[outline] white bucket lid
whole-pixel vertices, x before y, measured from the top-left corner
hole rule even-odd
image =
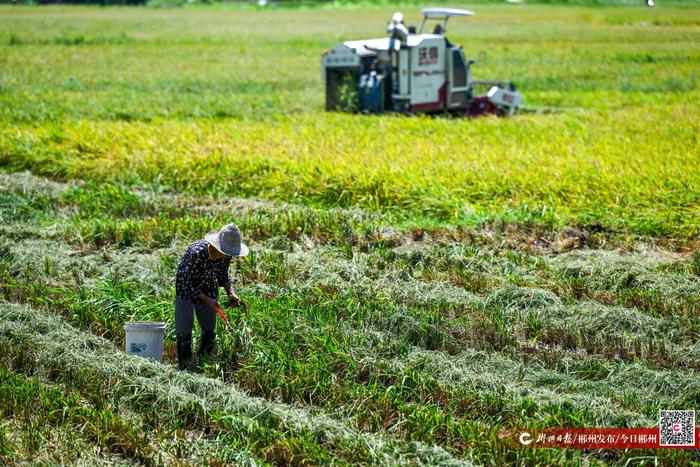
[[[124,324],[124,329],[127,331],[164,331],[167,325],[163,322],[157,322],[139,321],[136,322],[128,322]]]

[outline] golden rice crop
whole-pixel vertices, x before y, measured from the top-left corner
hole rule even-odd
[[[87,175],[101,179],[172,186],[182,190],[252,196],[328,206],[359,206],[384,211],[399,211],[415,222],[479,223],[484,220],[533,221],[547,225],[590,224],[644,234],[690,237],[700,234],[699,115],[697,66],[700,60],[698,9],[683,5],[650,10],[643,7],[577,8],[478,6],[477,17],[451,22],[450,38],[464,46],[466,56],[476,58],[475,77],[514,79],[530,108],[555,110],[555,114],[520,115],[509,120],[382,117],[323,113],[323,84],[319,76],[319,53],[343,39],[380,36],[392,10],[222,11],[117,10],[102,14],[90,9],[21,9],[4,7],[0,31],[3,70],[0,98],[0,162],[63,178]],[[407,18],[417,17],[417,8],[406,6]]]

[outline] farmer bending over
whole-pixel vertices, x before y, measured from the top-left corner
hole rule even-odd
[[[186,369],[192,355],[192,334],[195,312],[201,331],[200,343],[198,355],[211,354],[215,344],[216,307],[219,287],[224,287],[233,306],[241,306],[241,301],[232,289],[228,271],[232,256],[247,256],[248,247],[242,243],[240,229],[234,224],[228,224],[218,232],[210,232],[205,235],[205,240],[199,240],[189,245],[180,262],[176,276],[175,323],[176,331],[178,361],[180,370]]]

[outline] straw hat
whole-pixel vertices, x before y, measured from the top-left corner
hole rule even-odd
[[[210,232],[205,235],[205,240],[219,251],[229,256],[247,256],[249,251],[248,247],[241,241],[241,234],[239,228],[234,224],[228,224],[219,231],[218,232],[214,231]]]

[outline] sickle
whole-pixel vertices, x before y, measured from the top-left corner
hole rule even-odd
[[[216,311],[221,317],[228,326],[230,326],[231,325],[229,320],[217,304],[216,309]]]

